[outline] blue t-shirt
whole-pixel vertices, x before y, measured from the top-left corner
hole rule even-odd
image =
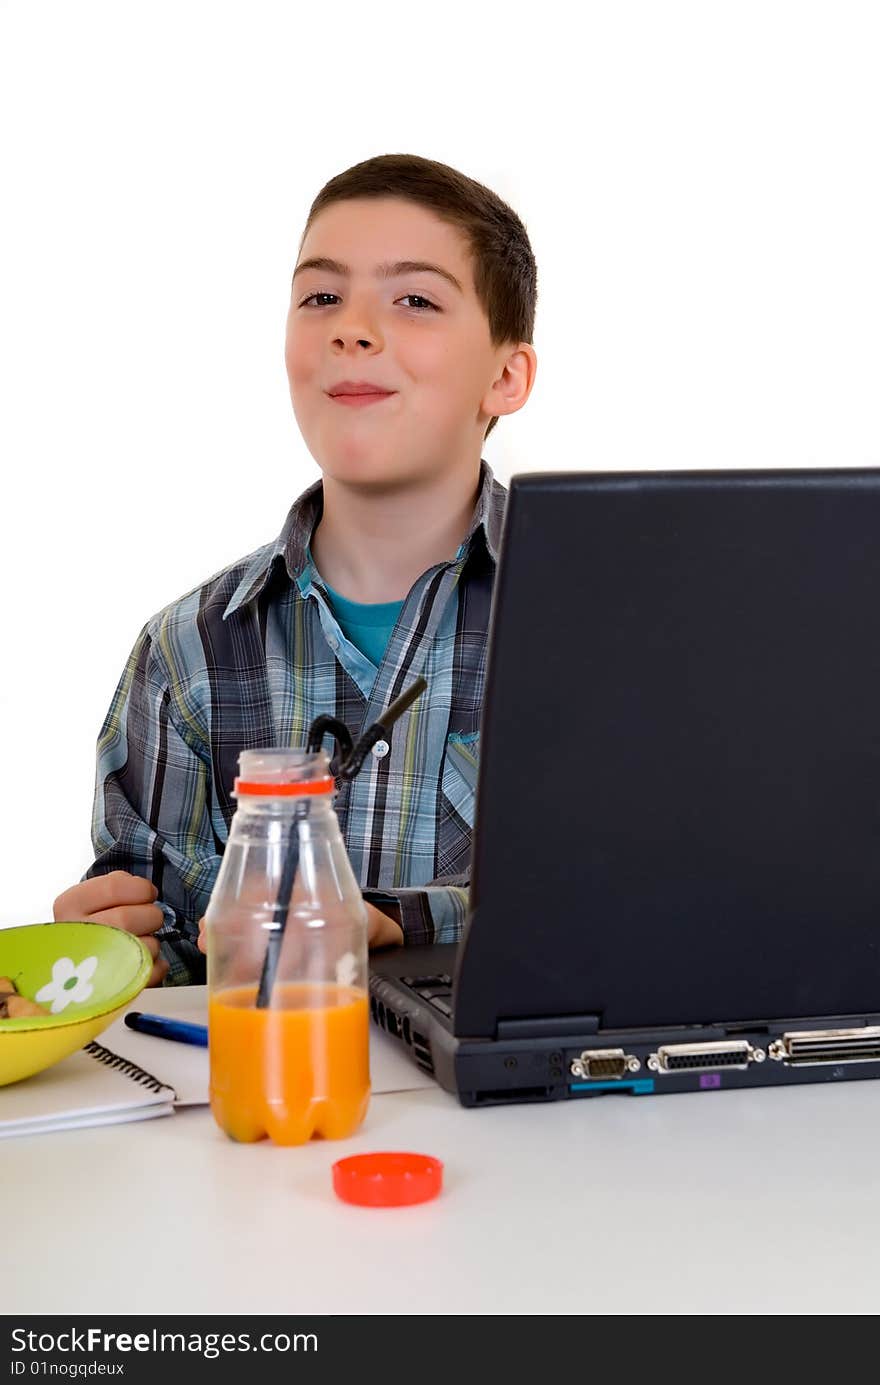
[[[372,663],[378,668],[381,663],[386,647],[404,604],[403,600],[394,602],[365,604],[352,601],[335,592],[322,577],[322,582],[327,592],[333,612],[346,638]],[[310,562],[312,558],[309,548],[308,555]]]

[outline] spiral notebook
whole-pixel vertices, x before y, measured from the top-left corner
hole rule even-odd
[[[174,1108],[175,1090],[135,1063],[94,1040],[84,1048],[46,1070],[20,1082],[0,1089],[0,1138],[149,1119],[171,1114]]]

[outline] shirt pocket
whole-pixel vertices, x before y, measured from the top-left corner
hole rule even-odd
[[[441,781],[435,876],[458,875],[470,875],[471,848],[479,751],[479,733],[465,734],[451,733],[447,738]]]

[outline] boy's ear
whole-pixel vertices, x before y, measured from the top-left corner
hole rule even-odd
[[[502,416],[516,412],[525,404],[532,390],[537,368],[537,355],[531,343],[520,342],[504,357],[498,376],[483,400],[483,409],[491,415]]]

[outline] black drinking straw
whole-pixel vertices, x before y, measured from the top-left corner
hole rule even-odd
[[[352,780],[361,769],[366,756],[375,743],[387,737],[391,726],[427,687],[425,678],[418,676],[408,690],[390,704],[380,719],[369,728],[354,747],[348,728],[338,719],[325,715],[320,716],[310,725],[307,748],[310,753],[318,752],[325,733],[331,732],[337,740],[337,751],[334,760],[339,762],[340,767],[335,775],[336,780]],[[309,815],[309,800],[305,796],[297,805],[290,831],[284,865],[274,908],[274,927],[269,937],[256,1002],[256,1008],[266,1008],[270,1005],[299,859],[299,826]]]

